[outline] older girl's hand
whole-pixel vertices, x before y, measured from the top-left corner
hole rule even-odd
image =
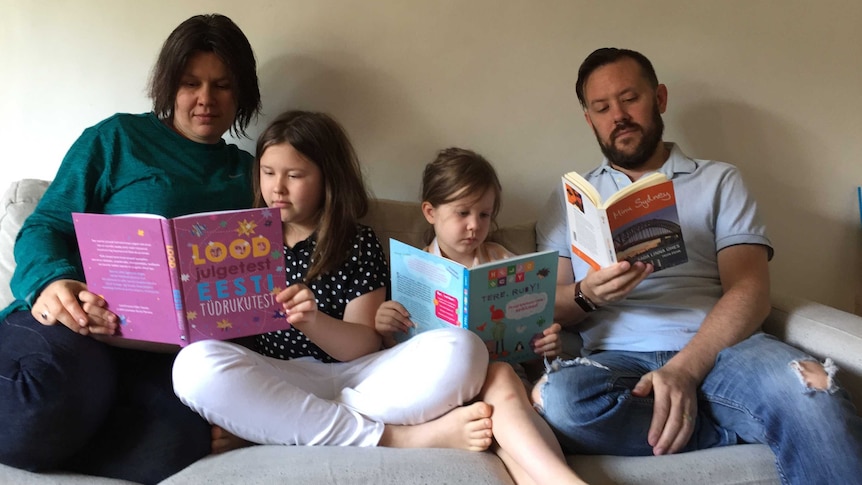
[[[61,323],[77,333],[84,335],[94,334],[101,335],[113,335],[117,327],[118,317],[112,312],[106,308],[107,304],[103,298],[87,290],[86,284],[75,280],[68,279],[54,280],[43,289],[35,301],[30,312],[36,320],[45,325],[53,325]]]
[[[558,323],[553,323],[552,325],[543,331],[543,336],[535,341],[533,344],[533,350],[537,355],[548,358],[554,358],[560,355],[562,348],[562,341],[560,337],[561,325]]]
[[[375,330],[383,336],[390,336],[397,332],[406,333],[416,325],[410,319],[410,315],[404,306],[395,301],[391,300],[383,303],[379,306],[375,316]]]
[[[406,333],[415,325],[410,319],[410,315],[404,306],[394,300],[384,302],[379,306],[375,316],[375,329],[383,338],[383,343],[386,348],[390,348],[397,344],[397,340],[394,337],[396,333]]]
[[[286,320],[292,325],[302,330],[302,327],[313,324],[317,317],[318,307],[313,291],[303,284],[292,284],[276,296],[276,301],[282,303],[286,316]]]

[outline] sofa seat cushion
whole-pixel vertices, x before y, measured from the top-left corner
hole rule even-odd
[[[202,459],[162,482],[161,485],[207,485],[215,483],[272,484],[278,483],[347,485],[364,484],[386,485],[423,484],[514,485],[504,465],[494,454],[445,449],[413,449],[334,447],[290,447],[273,445],[249,447]]]

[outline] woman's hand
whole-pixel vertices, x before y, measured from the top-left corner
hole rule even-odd
[[[53,325],[59,323],[82,335],[96,334],[101,335],[113,335],[117,327],[118,317],[112,312],[106,308],[107,304],[103,298],[87,290],[86,284],[75,280],[67,279],[61,279],[52,282],[44,288],[33,304],[31,313],[36,320],[45,325]]]
[[[286,316],[286,320],[292,325],[302,330],[302,327],[313,324],[317,318],[318,308],[317,302],[313,292],[306,285],[297,283],[291,285],[276,296],[276,301],[282,303]]]
[[[562,341],[560,337],[561,325],[558,323],[553,323],[552,325],[543,331],[543,336],[533,342],[533,350],[537,355],[548,358],[554,358],[560,355],[562,348]]]

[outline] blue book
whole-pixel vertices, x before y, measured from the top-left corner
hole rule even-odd
[[[532,342],[542,336],[542,332],[553,323],[558,257],[557,251],[537,252],[479,265],[469,269],[454,261],[431,254],[390,238],[390,254],[392,299],[402,304],[410,313],[411,319],[416,325],[404,339],[423,331],[454,325],[476,332],[487,345],[492,360],[516,362],[539,358],[532,350]]]

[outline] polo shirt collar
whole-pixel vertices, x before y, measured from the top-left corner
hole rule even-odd
[[[697,167],[697,163],[682,152],[678,145],[672,142],[665,142],[670,150],[670,155],[664,164],[656,171],[662,173],[668,177],[668,179],[673,179],[676,175],[693,173]],[[606,156],[599,167],[599,173],[619,172],[611,166]]]

